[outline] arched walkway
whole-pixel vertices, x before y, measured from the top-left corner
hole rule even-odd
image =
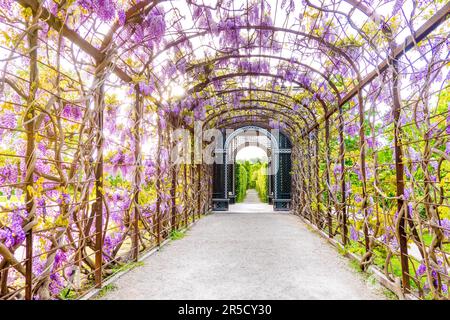
[[[360,270],[373,272],[400,297],[441,300],[450,298],[450,79],[449,72],[450,2],[439,0],[229,0],[225,1],[97,0],[0,0],[0,300],[77,299],[103,286],[118,273],[193,225],[184,239],[173,242],[117,282],[120,288],[110,297],[301,298],[377,298],[331,247],[305,225],[311,227],[356,260]],[[270,168],[276,166],[267,181],[271,206],[259,203],[251,190],[245,204],[233,204],[235,174],[227,156],[242,147],[235,138],[246,128],[254,128],[265,136]],[[258,192],[264,200],[265,177],[259,179]]]
[[[132,270],[114,282],[114,289],[102,298],[106,299],[386,299],[379,288],[375,288],[363,280],[362,276],[349,266],[348,260],[341,256],[319,235],[309,230],[299,218],[290,214],[271,211],[233,212],[233,205],[228,212],[209,215],[200,220],[188,231],[183,239],[170,242],[158,252],[144,260],[144,265]]]

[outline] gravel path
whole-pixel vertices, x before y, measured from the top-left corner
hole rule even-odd
[[[213,214],[203,218],[189,231],[183,239],[171,242],[160,251],[145,260],[145,265],[130,271],[115,282],[117,289],[107,294],[103,299],[385,299],[379,288],[370,287],[360,275],[350,268],[348,260],[340,256],[333,247],[318,235],[307,229],[299,218],[287,213],[272,212],[269,206],[264,204],[255,212],[249,212],[245,205],[239,204],[230,208],[230,212]]]

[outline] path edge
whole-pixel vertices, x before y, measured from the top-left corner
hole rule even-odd
[[[367,270],[361,270],[362,272],[370,275],[374,277],[379,284],[393,293],[397,296],[399,300],[418,300],[412,295],[403,293],[400,287],[400,285],[394,282],[387,278],[381,270],[372,265],[370,265]],[[330,237],[323,231],[303,217],[299,215],[295,214],[291,212],[292,215],[299,218],[303,223],[312,229],[329,243],[337,250],[341,249],[344,250],[344,248],[341,243]],[[357,254],[345,251],[345,254],[341,255],[352,261],[359,262],[361,261],[361,257]]]
[[[120,278],[134,269],[135,268],[131,268],[126,270],[118,272],[102,283],[101,288],[93,288],[89,290],[83,295],[74,300],[91,300],[98,296],[102,289],[112,283],[116,282]],[[158,252],[164,247],[168,244],[173,241],[175,241],[170,238],[165,239],[160,245],[153,248],[142,255],[138,258],[137,263],[145,260],[154,254]],[[200,218],[191,223],[186,227],[179,230],[180,232],[184,232],[191,229],[194,226],[204,217],[215,213],[211,210],[200,216]]]
[[[379,284],[393,293],[397,296],[399,300],[416,300],[415,297],[409,294],[404,294],[400,289],[398,284],[390,280],[377,268],[371,265],[367,270],[362,272],[372,275],[376,279]],[[102,289],[108,285],[115,282],[120,278],[134,269],[132,268],[117,273],[109,278],[108,280],[104,281],[101,288],[93,288],[75,300],[90,300],[98,296]],[[291,212],[292,215],[299,218],[305,225],[311,228],[314,232],[318,234],[329,243],[337,250],[345,248],[339,242],[331,238],[323,231],[303,217],[295,214]],[[145,260],[154,254],[160,251],[165,246],[174,240],[168,238],[161,243],[159,247],[158,246],[148,251],[138,258],[139,262]],[[345,252],[343,256],[352,261],[359,262],[361,257],[358,255],[350,252]],[[199,219],[191,223],[186,227],[180,230],[182,233],[194,227],[200,219]],[[200,217],[215,214],[216,212],[211,210]]]

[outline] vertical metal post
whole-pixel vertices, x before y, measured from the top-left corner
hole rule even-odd
[[[343,107],[339,106],[338,112],[339,132],[339,143],[340,141],[339,150],[339,154],[341,169],[341,174],[340,178],[341,182],[341,191],[342,201],[341,206],[342,204],[341,212],[342,216],[341,227],[341,232],[343,245],[346,245],[348,240],[348,228],[347,224],[346,201],[346,196],[345,173],[345,149],[343,133],[344,128],[344,124],[342,108]]]
[[[320,180],[319,176],[320,172],[319,153],[319,128],[318,128],[315,133],[314,137],[315,137],[314,151],[315,155],[315,167],[314,169],[315,173],[316,187],[315,185],[316,191],[317,213],[317,217],[316,215],[318,227],[320,228],[322,227],[318,224],[321,220],[321,214],[322,216],[321,208],[320,203],[321,205],[320,198]]]
[[[188,213],[187,208],[188,198],[187,179],[187,158],[186,161],[183,165],[183,174],[184,186],[183,191],[184,197],[184,204],[183,208],[184,214],[184,224],[186,228],[188,225]]]
[[[93,207],[95,211],[95,284],[96,288],[100,288],[102,284],[102,255],[103,217],[103,112],[104,92],[103,77],[101,76],[96,79],[100,79],[97,85],[100,86],[96,89],[95,98],[95,109],[97,112],[97,161],[95,173],[95,192],[96,200]]]
[[[38,29],[36,24],[30,30],[28,34],[28,39],[30,51],[30,74],[29,78],[30,82],[29,87],[29,94],[27,102],[27,107],[25,119],[25,126],[27,133],[27,143],[25,159],[26,170],[25,185],[25,196],[26,208],[28,216],[28,221],[32,221],[34,219],[35,209],[35,200],[31,190],[34,184],[33,175],[35,168],[36,156],[35,147],[35,98],[38,87],[39,80],[37,63],[38,51]],[[26,233],[26,246],[25,253],[26,257],[25,268],[25,300],[32,300],[32,280],[33,272],[32,268],[33,250],[33,231],[31,227]],[[32,24],[36,22],[37,19],[34,15]]]
[[[306,195],[305,197],[306,187],[304,175],[305,166],[300,164],[299,168],[300,174],[299,180],[300,178],[300,188],[301,186],[299,201],[299,213],[304,216],[304,209],[306,201]],[[304,142],[306,138],[304,138],[303,141],[301,148],[301,151],[299,155],[300,160],[299,163],[304,165],[305,161],[305,144]]]
[[[193,202],[195,201],[195,193],[194,189],[195,183],[196,178],[195,180],[194,164],[192,163],[191,162],[190,169],[190,183],[192,187],[191,190],[191,197],[190,197]],[[196,210],[195,206],[191,206],[193,207],[192,214],[192,218],[194,223],[196,221],[195,210]]]
[[[368,227],[367,206],[367,201],[366,178],[366,172],[365,149],[365,142],[364,119],[364,115],[365,111],[364,107],[364,103],[361,92],[359,89],[358,94],[358,101],[359,123],[360,127],[359,130],[359,134],[360,138],[359,142],[360,152],[360,165],[362,189],[362,208],[364,219],[363,230],[365,242],[365,247],[367,253],[370,250],[369,245]]]
[[[330,134],[329,129],[329,118],[326,118],[325,123],[325,144],[326,152],[325,150],[326,162],[326,183],[327,185],[326,190],[327,202],[326,200],[327,208],[327,219],[328,231],[328,235],[331,239],[332,235],[332,224],[330,194],[330,189],[329,191],[328,187],[330,184],[330,155],[329,138]]]
[[[134,115],[134,122],[135,126],[134,130],[134,142],[135,146],[134,153],[135,164],[134,181],[134,218],[133,253],[133,257],[136,262],[138,260],[139,252],[139,221],[140,215],[139,200],[141,180],[142,157],[141,148],[141,125],[143,113],[143,107],[140,92],[138,86],[136,86],[135,106]]]
[[[160,247],[161,243],[161,219],[160,215],[161,201],[161,165],[160,163],[161,159],[160,154],[161,156],[161,145],[162,141],[161,136],[162,133],[160,120],[160,116],[157,112],[157,131],[158,141],[156,161],[157,165],[156,176],[157,177],[156,182],[156,213],[155,211],[156,219],[156,228],[157,246]]]
[[[198,214],[200,218],[201,213],[202,215],[201,209],[202,211],[201,196],[201,164],[197,164],[197,202]]]
[[[409,277],[409,269],[407,244],[405,211],[403,198],[404,192],[404,170],[402,146],[401,131],[399,122],[401,110],[400,94],[398,82],[398,62],[394,58],[392,62],[393,70],[393,106],[394,128],[394,139],[395,159],[396,175],[397,207],[397,211],[399,218],[398,228],[400,252],[401,257],[400,258],[402,270],[402,284],[404,289],[407,290],[410,288]]]
[[[175,162],[172,166],[171,175],[171,187],[170,191],[171,199],[171,230],[173,230],[177,229],[176,220],[177,222],[176,211],[176,189],[177,181],[176,170],[176,166]]]

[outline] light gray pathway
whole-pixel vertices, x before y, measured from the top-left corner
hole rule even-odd
[[[235,206],[243,212],[232,211],[212,214],[203,218],[189,231],[183,239],[171,242],[159,252],[146,259],[144,266],[133,269],[115,282],[117,289],[108,293],[103,299],[384,299],[383,295],[364,281],[361,276],[349,267],[348,260],[342,257],[322,238],[308,229],[299,218],[287,213],[272,212],[267,204],[264,210],[250,212],[241,205]]]
[[[247,190],[246,197],[244,200],[244,203],[249,204],[257,203],[261,203],[261,201],[259,198],[257,191],[254,189],[249,189],[251,190]]]
[[[229,211],[232,212],[260,212],[258,213],[265,212],[273,212],[273,206],[266,203],[262,203],[259,198],[257,192],[253,189],[249,189],[251,190],[247,190],[246,198],[245,198],[243,203],[239,203],[231,205],[230,206]]]

